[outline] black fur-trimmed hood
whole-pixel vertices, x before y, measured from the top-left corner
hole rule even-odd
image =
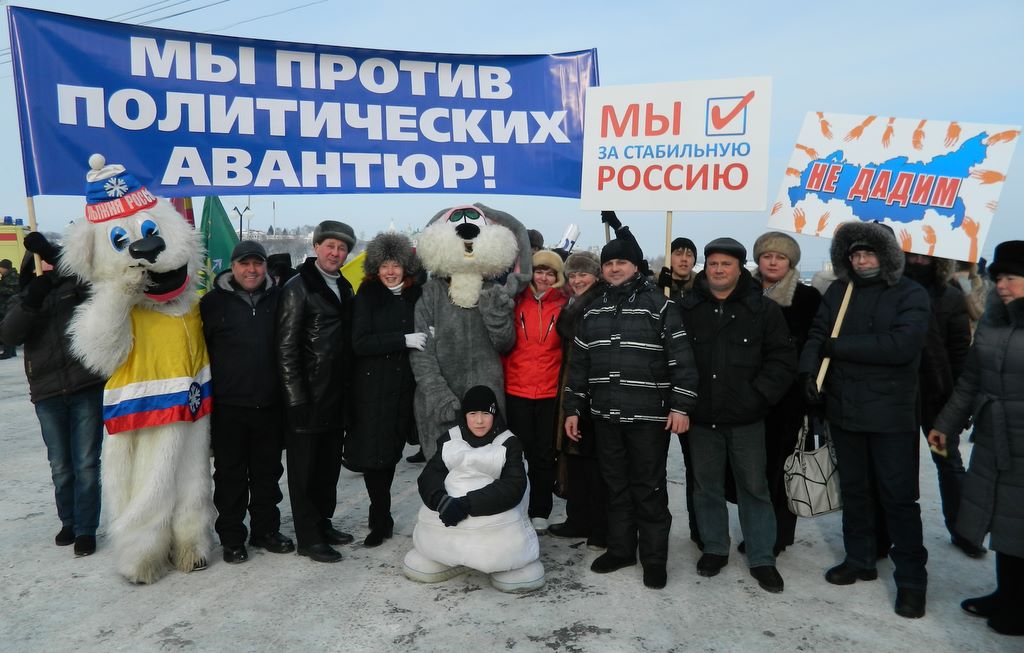
[[[846,281],[850,280],[852,269],[847,250],[856,242],[866,242],[875,250],[879,260],[882,278],[888,286],[895,286],[902,276],[905,260],[904,254],[893,233],[889,228],[879,223],[852,221],[841,224],[834,234],[830,250],[831,261],[837,278]]]

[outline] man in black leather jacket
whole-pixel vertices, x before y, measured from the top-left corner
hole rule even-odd
[[[313,238],[314,257],[307,258],[296,274],[283,288],[277,316],[278,369],[282,380],[288,421],[287,449],[288,485],[299,554],[320,562],[338,562],[342,556],[329,545],[351,543],[352,535],[336,530],[330,521],[337,503],[336,488],[340,472],[345,423],[347,374],[350,368],[353,289],[339,271],[356,240],[352,228],[344,223],[328,220],[316,226]]]

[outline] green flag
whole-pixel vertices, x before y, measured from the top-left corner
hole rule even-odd
[[[200,271],[200,291],[202,292],[212,287],[213,280],[217,274],[230,267],[230,255],[239,238],[232,225],[221,201],[218,196],[210,196],[205,198],[201,222],[201,229],[206,256],[204,269]]]

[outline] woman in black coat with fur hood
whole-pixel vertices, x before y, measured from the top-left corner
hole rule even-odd
[[[409,434],[414,427],[413,402],[415,382],[409,362],[409,353],[411,349],[424,350],[426,334],[414,332],[414,307],[421,294],[421,286],[414,282],[421,266],[408,238],[398,233],[381,233],[368,243],[364,267],[366,275],[355,298],[352,333],[355,364],[352,387],[354,395],[352,423],[346,434],[344,457],[347,468],[362,471],[370,501],[369,516],[370,531],[363,544],[376,547],[392,535],[394,523],[390,513],[391,504],[390,491],[396,468]]]

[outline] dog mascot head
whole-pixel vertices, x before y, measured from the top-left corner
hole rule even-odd
[[[68,229],[61,263],[65,270],[97,285],[118,289],[134,304],[169,314],[181,314],[189,310],[195,300],[195,278],[202,261],[199,236],[166,199],[156,198],[119,164],[107,164],[103,156],[95,153],[89,160],[91,169],[87,176],[87,202],[85,220],[76,221]]]
[[[532,261],[527,230],[514,216],[477,203],[471,206],[463,205],[442,210],[432,218],[418,240],[417,249],[425,268],[435,276],[450,278],[449,298],[455,305],[465,308],[471,308],[477,305],[483,280],[498,278],[515,266],[515,271],[530,274]]]

